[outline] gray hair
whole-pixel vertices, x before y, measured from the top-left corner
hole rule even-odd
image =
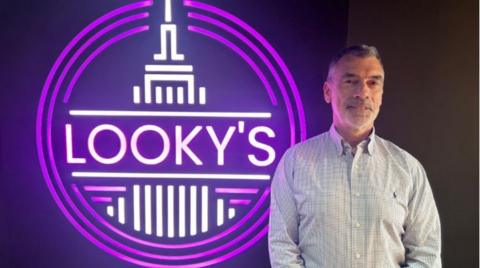
[[[341,50],[338,54],[333,57],[329,64],[327,80],[330,80],[333,70],[338,61],[345,56],[350,55],[361,58],[374,57],[379,60],[380,64],[384,65],[383,64],[380,55],[377,49],[373,46],[369,46],[364,44],[359,44],[361,45],[353,45],[345,48]]]

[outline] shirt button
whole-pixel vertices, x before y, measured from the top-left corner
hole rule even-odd
[[[360,226],[360,223],[356,222],[358,223],[355,223],[355,227],[358,228],[360,228],[361,224]]]
[[[358,259],[362,256],[358,253],[355,255],[356,259]]]

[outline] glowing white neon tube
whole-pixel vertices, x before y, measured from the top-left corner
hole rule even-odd
[[[71,124],[67,124],[65,125],[66,137],[66,147],[67,159],[67,163],[86,163],[86,159],[84,158],[74,158],[73,155],[72,135],[72,126]]]
[[[167,188],[167,202],[168,210],[167,208],[168,217],[167,222],[168,220],[168,227],[167,225],[168,230],[167,233],[170,238],[174,237],[174,186],[170,185]]]
[[[171,0],[165,0],[165,22],[171,22],[172,20],[172,13]]]
[[[107,214],[111,217],[115,216],[114,215],[114,207],[112,206],[107,206]]]
[[[177,103],[179,104],[183,104],[184,102],[184,88],[182,87],[177,87]]]
[[[206,88],[204,87],[199,87],[199,102],[201,105],[205,105],[206,103]]]
[[[228,211],[228,218],[231,219],[235,216],[235,209],[233,208],[229,208]]]
[[[217,226],[219,226],[223,225],[224,221],[224,200],[222,199],[217,199]]]
[[[167,60],[167,33],[170,32],[170,44],[169,49],[170,47],[171,60],[177,60],[184,61],[184,54],[177,54],[177,42],[176,25],[172,24],[160,24],[160,33],[161,49],[159,54],[154,54],[154,60]],[[170,22],[167,19],[171,19],[171,17],[168,17],[168,10],[166,14],[166,22]]]
[[[145,233],[148,234],[152,234],[152,230],[151,213],[151,186],[149,185],[145,185],[144,189],[145,193],[144,192],[145,198],[145,203],[144,207],[145,211]]]
[[[169,139],[167,134],[164,130],[157,126],[153,125],[143,125],[136,130],[132,135],[131,142],[131,147],[132,153],[135,157],[138,160],[142,163],[148,165],[155,165],[163,161],[167,156],[170,148],[170,144]],[[147,158],[142,155],[138,149],[138,145],[137,147],[139,136],[147,131],[151,131],[155,132],[161,136],[163,143],[163,150],[161,154],[157,157],[153,158]]]
[[[145,67],[145,71],[150,72],[192,72],[193,70],[193,66],[191,65],[146,65]]]
[[[122,159],[126,152],[126,141],[125,134],[117,127],[113,125],[109,124],[104,124],[96,127],[91,131],[88,137],[88,149],[93,158],[94,158],[99,162],[103,164],[114,164]],[[100,132],[104,131],[108,130],[116,134],[120,141],[119,151],[115,156],[108,158],[103,157],[98,154],[95,148],[95,139],[96,135]]]
[[[186,186],[183,185],[179,186],[179,192],[178,196],[179,202],[179,237],[185,237],[185,232],[186,234],[185,227],[185,187]]]
[[[202,208],[201,229],[202,233],[204,233],[208,231],[208,187],[206,186],[202,186],[201,191],[201,202]]]
[[[166,87],[166,103],[168,104],[172,104],[173,102],[173,88],[171,87]]]
[[[124,224],[125,224],[125,198],[123,197],[119,197],[118,200],[118,217],[119,223]]]
[[[198,112],[176,111],[140,111],[118,110],[70,110],[69,114],[73,116],[110,116],[112,117],[117,116],[148,117],[207,117],[230,118],[271,118],[271,113],[263,112]]]
[[[138,86],[134,86],[133,89],[133,101],[135,104],[139,104],[140,102],[140,87]]]
[[[156,88],[155,86],[155,101],[157,104],[161,104],[162,102],[162,87],[157,86]]]
[[[136,231],[140,231],[141,227],[140,226],[140,190],[139,185],[134,185],[133,187],[133,191],[134,219],[134,228]]]
[[[195,186],[190,186],[190,235],[192,235],[193,236],[197,234],[197,187]]]
[[[162,185],[157,185],[156,188],[156,235],[160,237],[164,236],[163,235],[163,202]]]
[[[75,171],[71,173],[73,177],[94,178],[142,178],[160,179],[164,178],[175,179],[211,179],[215,180],[220,179],[243,180],[270,180],[270,175],[264,174],[211,174],[189,173],[133,173],[111,172],[79,172]]]
[[[166,29],[167,27],[170,32],[170,39],[171,43],[170,46],[171,58],[172,60],[183,61],[184,59],[184,55],[177,52],[177,36],[176,25],[173,24],[165,25],[165,27]],[[162,24],[161,27],[163,26]]]

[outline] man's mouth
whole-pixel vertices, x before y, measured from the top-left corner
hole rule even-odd
[[[358,106],[353,105],[349,105],[345,108],[350,109],[363,110],[367,110],[372,111],[371,107],[363,105],[356,105]]]

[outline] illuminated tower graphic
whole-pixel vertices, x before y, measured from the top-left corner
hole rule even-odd
[[[144,103],[149,104],[153,102],[157,104],[194,104],[198,103],[202,105],[206,104],[206,91],[205,87],[199,87],[197,92],[195,92],[195,79],[192,65],[178,64],[173,64],[170,62],[183,62],[185,57],[177,51],[177,26],[172,21],[172,7],[171,0],[165,0],[164,17],[164,22],[160,26],[160,52],[153,55],[154,60],[159,64],[145,65],[143,99]],[[133,102],[137,104],[142,103],[142,94],[140,86],[133,86]]]

